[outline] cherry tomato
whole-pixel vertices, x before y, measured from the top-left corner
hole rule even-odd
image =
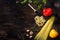
[[[46,16],[51,16],[52,14],[52,8],[44,8],[43,11],[43,15]]]
[[[56,38],[59,34],[55,29],[52,29],[49,34],[50,37],[52,38]]]

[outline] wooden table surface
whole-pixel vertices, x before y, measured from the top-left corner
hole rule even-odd
[[[18,34],[22,34],[23,35],[23,33],[25,33],[25,29],[30,29],[31,30],[31,28],[33,28],[35,24],[36,25],[34,22],[34,17],[33,17],[33,14],[34,14],[33,10],[29,7],[26,4],[25,7],[22,7],[20,4],[19,6],[16,6],[16,4],[15,4],[15,0],[2,0],[0,1],[0,35],[5,35],[3,37],[0,37],[0,40],[5,40],[6,39],[6,40],[22,40],[21,38],[20,39]],[[55,39],[52,39],[48,37],[48,40],[60,40],[60,24],[55,25],[53,28],[55,28],[56,30],[58,30],[59,34],[58,38]],[[34,39],[34,37],[32,39],[29,39],[29,40],[33,40]],[[59,11],[56,12],[59,13]],[[28,40],[25,38],[25,40]],[[35,36],[36,34],[34,34]],[[37,34],[37,31],[36,31]],[[15,34],[13,35],[13,34]],[[34,33],[35,33],[35,32]],[[20,35],[21,36],[21,35]]]

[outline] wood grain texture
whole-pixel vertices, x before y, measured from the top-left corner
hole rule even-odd
[[[29,6],[25,5],[25,7],[22,7],[20,4],[19,6],[16,6],[16,3],[15,2],[16,0],[0,0],[0,34],[1,36],[0,36],[0,40],[22,40],[20,36],[21,36],[21,34],[23,35],[23,34],[26,34],[26,32],[25,29],[29,29],[32,30],[32,28],[34,28],[34,26],[36,26],[35,22],[34,22],[34,17],[33,17],[34,13],[33,10]],[[24,37],[25,38],[25,40],[29,39],[29,40],[33,40],[35,35],[35,36],[41,28],[40,29],[39,28],[36,28],[36,29],[39,29],[34,31],[35,34],[34,35],[33,38],[30,39],[26,37]],[[56,30],[58,30],[59,33],[60,33],[60,23],[54,26],[53,28],[55,28]],[[55,39],[52,39],[48,37],[48,40],[59,40],[60,39],[60,34],[59,34],[58,38]],[[56,13],[58,13],[59,16],[60,16],[59,12],[60,13],[59,10],[57,9]],[[3,35],[1,35],[3,33]],[[15,34],[13,35],[13,34]],[[58,22],[59,22],[59,21]],[[4,33],[5,33],[5,34]],[[4,36],[3,35],[4,35]]]

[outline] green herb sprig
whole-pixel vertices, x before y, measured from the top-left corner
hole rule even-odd
[[[22,3],[20,4],[24,5],[28,3],[32,3],[30,4],[36,5],[38,10],[42,8],[41,4],[40,4],[39,0],[24,0],[20,2]],[[42,0],[42,1],[44,4],[45,6],[46,4],[46,0]],[[19,1],[15,2],[18,3],[18,2]]]

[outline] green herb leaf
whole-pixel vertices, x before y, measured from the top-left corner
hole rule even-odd
[[[46,6],[46,0],[43,0],[43,2]]]
[[[38,4],[37,9],[41,9],[41,5],[39,5]]]
[[[23,4],[27,3],[28,0],[25,0],[20,3]]]
[[[37,0],[33,1],[33,4],[39,4],[39,2],[40,1]]]
[[[27,1],[30,3],[32,3],[32,0]]]
[[[16,1],[16,4],[20,2],[18,1]]]

